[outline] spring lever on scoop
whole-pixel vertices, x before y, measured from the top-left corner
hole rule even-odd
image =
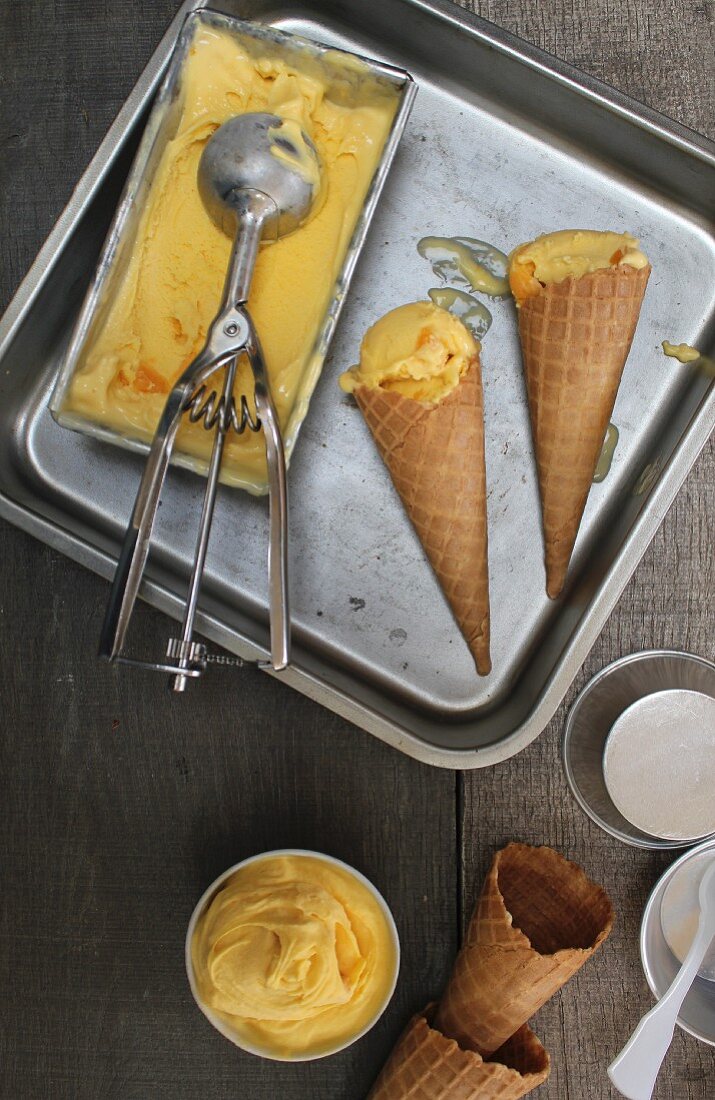
[[[228,410],[224,395],[218,396],[214,390],[208,393],[206,385],[202,385],[191,398],[186,407],[189,419],[193,423],[203,422],[204,429],[211,430],[220,422],[226,421],[226,429],[231,426],[237,434],[242,434],[246,428],[254,432],[260,431],[260,419],[251,414],[245,394],[240,397],[240,415],[237,409],[234,396],[229,397]]]
[[[290,658],[290,622],[288,597],[287,510],[286,470],[283,442],[259,339],[246,305],[260,241],[279,238],[302,225],[320,191],[320,166],[313,142],[294,124],[265,113],[239,115],[220,126],[203,149],[198,172],[198,186],[205,206],[216,223],[235,237],[219,312],[210,326],[204,347],[177,380],[169,394],[156,429],[118,561],[100,639],[99,655],[109,660],[171,674],[170,687],[180,693],[211,664],[241,665],[242,659],[209,654],[204,645],[192,639],[227,431],[264,432],[268,473],[270,528],[268,561],[270,628],[270,661],[258,663],[276,670],[286,669]],[[170,638],[164,662],[151,662],[127,656],[122,650],[148,557],[153,527],[178,428],[185,412],[191,421],[215,432],[180,638]],[[252,369],[254,414],[246,394],[235,400],[234,389],[238,364],[244,356]],[[222,392],[208,391],[208,379],[224,368]]]

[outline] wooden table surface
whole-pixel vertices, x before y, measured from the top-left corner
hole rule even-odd
[[[162,683],[114,673],[94,660],[94,646],[108,590],[106,583],[8,525],[0,523],[0,720],[2,857],[0,1095],[8,1100],[288,1098],[294,1100],[356,1100],[363,1097],[408,1015],[438,993],[450,968],[464,922],[494,850],[511,838],[556,845],[607,887],[618,909],[617,927],[603,951],[535,1018],[535,1029],[552,1054],[552,1076],[537,1095],[544,1100],[593,1100],[613,1096],[604,1069],[651,1000],[638,960],[637,941],[642,904],[671,857],[625,848],[594,828],[567,794],[557,749],[568,704],[593,672],[623,653],[663,645],[713,656],[715,448],[711,442],[696,465],[553,722],[525,752],[498,767],[463,775],[419,765],[260,673],[244,672],[241,693],[228,697],[218,675],[186,698],[168,698]],[[388,1011],[372,1033],[342,1055],[303,1065],[272,1064],[238,1052],[205,1023],[191,1001],[183,966],[183,936],[192,905],[206,884],[234,860],[280,845],[325,849],[362,869],[390,899],[400,931],[404,961],[398,991]],[[0,307],[7,303],[177,6],[177,0],[54,0],[5,1],[0,7],[0,225],[2,229]],[[712,132],[712,7],[697,0],[540,0],[472,0],[471,9],[698,130]],[[715,1052],[677,1030],[655,1097],[700,1100],[715,1095]],[[146,609],[141,619],[145,640],[157,649],[167,632],[161,616]]]

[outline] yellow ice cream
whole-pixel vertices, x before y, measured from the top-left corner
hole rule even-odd
[[[569,276],[576,277],[616,265],[640,268],[647,266],[648,260],[638,246],[638,240],[627,234],[586,230],[564,230],[541,236],[517,248],[510,257],[509,281],[517,306],[525,299],[539,294],[543,286],[561,282]]]
[[[695,348],[689,345],[682,343],[676,345],[664,340],[662,345],[665,356],[676,358],[680,362],[684,364],[696,361],[701,357],[701,353]]]
[[[319,1055],[352,1039],[374,1020],[394,985],[398,957],[385,915],[371,891],[348,870],[313,856],[272,856],[240,868],[220,889],[197,923],[192,943],[192,962],[199,998],[229,1025],[239,1039],[277,1057]]]
[[[390,85],[348,94],[360,78],[349,67],[340,87],[347,94],[333,94],[340,56],[301,71],[280,56],[252,54],[228,32],[200,26],[181,75],[182,110],[176,133],[167,145],[146,198],[128,268],[99,333],[93,338],[72,384],[65,408],[134,438],[150,439],[173,381],[199,351],[219,304],[232,242],[212,222],[200,199],[195,178],[201,153],[209,137],[227,118],[247,112],[268,111],[280,116],[287,130],[303,128],[316,145],[322,167],[323,193],[307,222],[294,233],[262,248],[258,258],[249,303],[266,358],[272,391],[282,425],[286,425],[304,375],[317,367],[321,356],[316,342],[361,209],[392,124],[399,94]],[[222,478],[235,483],[262,482],[266,474],[263,436],[229,434]],[[178,450],[206,459],[213,437],[200,426],[183,424],[178,439]],[[252,376],[244,364],[236,385],[236,393],[253,394]],[[306,156],[302,169],[310,175],[312,164]]]
[[[394,391],[418,401],[437,404],[454,389],[478,352],[479,345],[463,323],[454,315],[430,302],[415,302],[394,309],[377,321],[367,332],[361,344],[359,365],[344,373],[340,379],[341,388],[349,393],[362,386]]]

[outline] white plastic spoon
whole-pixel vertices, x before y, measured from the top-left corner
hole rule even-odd
[[[680,969],[668,990],[660,1000],[640,1021],[627,1044],[607,1069],[608,1075],[614,1086],[629,1100],[650,1100],[660,1067],[672,1040],[677,1017],[683,1002],[696,976],[711,942],[715,936],[715,859],[704,873],[698,892],[700,916],[696,934]]]

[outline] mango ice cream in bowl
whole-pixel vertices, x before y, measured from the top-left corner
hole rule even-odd
[[[349,1046],[373,1026],[392,998],[399,969],[399,942],[394,920],[382,896],[365,877],[338,859],[311,851],[288,849],[260,854],[236,864],[219,877],[204,893],[191,916],[186,937],[186,966],[192,993],[201,1011],[223,1035],[245,1051],[275,1060],[300,1061],[323,1057]]]

